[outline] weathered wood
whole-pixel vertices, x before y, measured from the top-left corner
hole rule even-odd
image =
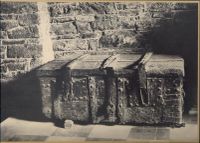
[[[96,53],[92,53],[75,55],[70,56],[66,59],[61,59],[52,61],[38,69],[38,76],[41,82],[41,89],[44,115],[50,118],[54,118],[64,120],[69,120],[96,123],[106,122],[123,124],[128,123],[156,124],[177,125],[182,125],[183,99],[184,93],[183,88],[184,62],[182,58],[176,56],[160,55],[155,55],[151,53],[144,55],[141,53]]]
[[[89,101],[90,106],[91,118],[92,123],[96,123],[97,121],[97,114],[96,116],[97,112],[97,104],[96,89],[96,84],[95,77],[88,77],[88,83],[89,95],[90,101],[89,99],[90,103]]]

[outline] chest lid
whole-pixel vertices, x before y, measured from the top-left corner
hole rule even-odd
[[[92,53],[88,54],[85,54],[75,60],[69,64],[68,63],[67,68],[70,68],[72,70],[90,70],[99,69],[104,61],[110,57],[111,55],[112,57],[112,54],[96,53]]]
[[[59,73],[64,66],[69,63],[73,60],[81,56],[83,54],[72,54],[65,57],[62,57],[49,62],[43,65],[37,69],[37,75],[40,76],[55,76],[59,74],[61,73]]]
[[[112,68],[114,70],[118,70],[133,69],[135,65],[137,65],[140,60],[142,59],[143,55],[143,53],[136,52],[134,53],[122,53],[114,55],[113,56],[113,60],[104,66],[106,68]]]
[[[145,65],[145,73],[146,71],[147,75],[152,76],[184,76],[184,62],[183,58],[179,57],[180,56],[170,55],[162,55],[154,54],[150,59]]]

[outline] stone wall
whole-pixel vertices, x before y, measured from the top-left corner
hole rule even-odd
[[[41,56],[42,47],[39,43],[39,35],[38,26],[39,22],[38,13],[38,8],[37,3],[19,3],[5,2],[1,2],[0,13],[0,26],[1,38],[0,42],[1,52],[1,79],[9,79],[17,76],[18,74],[23,73],[38,65],[39,60],[42,55]]]
[[[141,46],[140,37],[142,31],[146,31],[149,27],[147,25],[149,21],[144,21],[144,18],[150,18],[150,13],[147,12],[143,3],[131,3],[127,4],[123,3],[87,3],[49,3],[49,10],[51,18],[51,35],[53,42],[53,49],[55,52],[56,57],[61,56],[73,51],[86,51],[97,50],[101,48],[137,48]]]
[[[147,48],[151,47],[155,49],[155,51],[164,51],[157,48],[158,45],[167,51],[176,51],[177,45],[177,36],[180,40],[183,37],[178,34],[171,31],[182,25],[182,28],[189,23],[195,23],[195,13],[197,9],[197,4],[165,3],[123,2],[99,2],[95,2],[51,3],[46,3],[47,6],[42,6],[42,11],[47,11],[48,16],[43,15],[41,16],[41,7],[42,3],[33,3],[1,2],[0,16],[1,22],[0,26],[1,36],[1,79],[11,79],[17,75],[24,72],[29,71],[33,68],[38,66],[43,63],[42,60],[49,52],[53,53],[55,58],[69,54],[73,52],[90,51],[110,49],[123,49],[130,48],[134,49],[141,48]],[[167,40],[170,39],[170,41],[167,45],[162,45],[162,42]],[[43,31],[43,43],[42,41],[41,30],[46,30],[46,35]],[[159,36],[165,29],[168,34]],[[188,31],[192,31],[193,27],[189,27]],[[42,19],[47,18],[46,22]],[[50,28],[41,28],[41,26]],[[174,35],[170,35],[169,31]],[[181,55],[183,53],[177,53]]]
[[[50,14],[51,27],[50,31],[53,44],[53,49],[55,53],[55,57],[63,56],[74,51],[86,51],[103,49],[119,49],[130,48],[134,49],[139,48],[147,48],[151,47],[154,33],[164,28],[168,28],[177,24],[185,25],[183,23],[190,21],[195,22],[191,19],[194,18],[194,11],[198,8],[193,4],[167,3],[153,3],[133,2],[113,3],[109,2],[99,3],[90,3],[86,2],[80,3],[48,3],[49,7],[48,9]],[[172,38],[172,46],[176,46],[176,40]],[[167,35],[161,40],[167,40],[165,39],[173,35]]]

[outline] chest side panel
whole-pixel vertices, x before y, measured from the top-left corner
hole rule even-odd
[[[53,98],[56,94],[56,77],[43,77],[39,78],[41,90],[42,107],[42,111],[46,117],[51,118],[52,118],[52,115],[54,111],[53,110]]]
[[[164,90],[164,96],[163,94],[164,99],[164,103],[163,118],[163,122],[167,122],[178,123],[176,124],[182,123],[183,104],[184,103],[183,100],[184,95],[183,84],[183,78],[179,77],[175,77],[177,78],[167,78],[165,79]]]
[[[119,121],[122,123],[147,123],[152,124],[161,122],[162,114],[163,113],[152,105],[155,103],[155,98],[153,97],[147,97],[147,99],[149,104],[145,106],[142,103],[142,98],[139,93],[139,90],[137,77],[136,75],[132,77],[118,77],[118,84],[117,89],[118,87],[118,113]]]
[[[64,90],[63,94],[57,97],[58,98],[54,100],[55,116],[60,119],[70,119],[76,121],[85,121],[83,122],[89,121],[89,104],[88,85],[88,81],[87,77],[73,77],[71,78],[66,78],[64,82]]]

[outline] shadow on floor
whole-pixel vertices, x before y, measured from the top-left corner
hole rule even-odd
[[[1,82],[1,121],[2,121],[8,117],[13,117],[26,120],[39,121],[47,121],[47,119],[42,115],[41,92],[39,82],[36,76],[36,69],[35,69],[30,72],[23,75],[22,75],[16,79],[8,82]]]

